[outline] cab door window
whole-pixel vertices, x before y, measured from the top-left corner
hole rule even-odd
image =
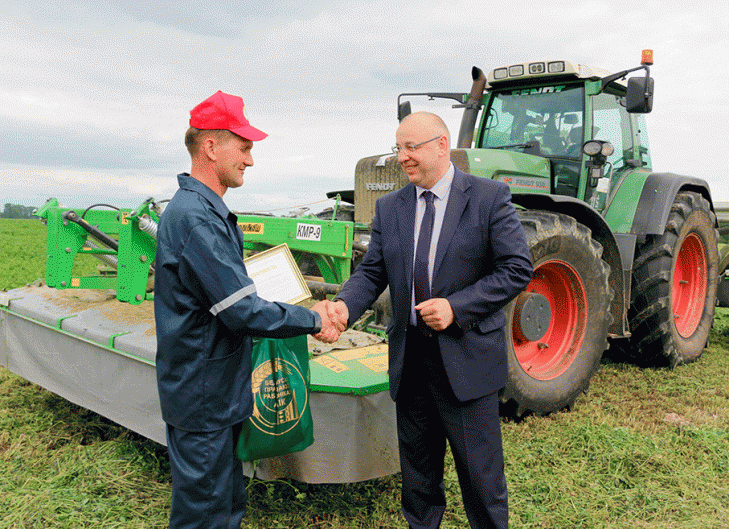
[[[592,138],[610,142],[615,149],[613,154],[608,158],[608,162],[612,164],[614,174],[618,174],[629,167],[626,161],[633,159],[633,140],[630,116],[620,102],[620,97],[616,95],[607,93],[601,93],[593,97],[593,123]]]

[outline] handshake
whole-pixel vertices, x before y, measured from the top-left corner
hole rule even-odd
[[[335,301],[323,300],[315,304],[311,309],[320,315],[322,322],[322,327],[320,332],[314,335],[314,338],[325,343],[334,343],[339,339],[340,333],[344,331],[347,327],[349,318],[348,308],[344,302],[340,300]]]

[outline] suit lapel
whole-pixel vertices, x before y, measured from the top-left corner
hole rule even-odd
[[[433,276],[433,293],[436,293],[436,280],[440,268],[443,262],[445,255],[458,227],[460,219],[466,207],[469,200],[469,195],[467,191],[470,185],[466,180],[463,172],[456,168],[443,221],[438,243],[434,265]]]

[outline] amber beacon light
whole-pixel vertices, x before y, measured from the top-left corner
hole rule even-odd
[[[651,49],[646,49],[642,51],[642,53],[641,64],[646,65],[653,65],[653,50]]]

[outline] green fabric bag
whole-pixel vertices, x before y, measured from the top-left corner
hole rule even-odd
[[[244,422],[237,447],[237,455],[243,461],[253,461],[287,454],[303,450],[313,443],[313,423],[309,402],[309,387],[310,383],[309,362],[307,339],[305,335],[287,339],[254,338],[252,354],[253,359],[252,384],[254,407],[252,416]]]

